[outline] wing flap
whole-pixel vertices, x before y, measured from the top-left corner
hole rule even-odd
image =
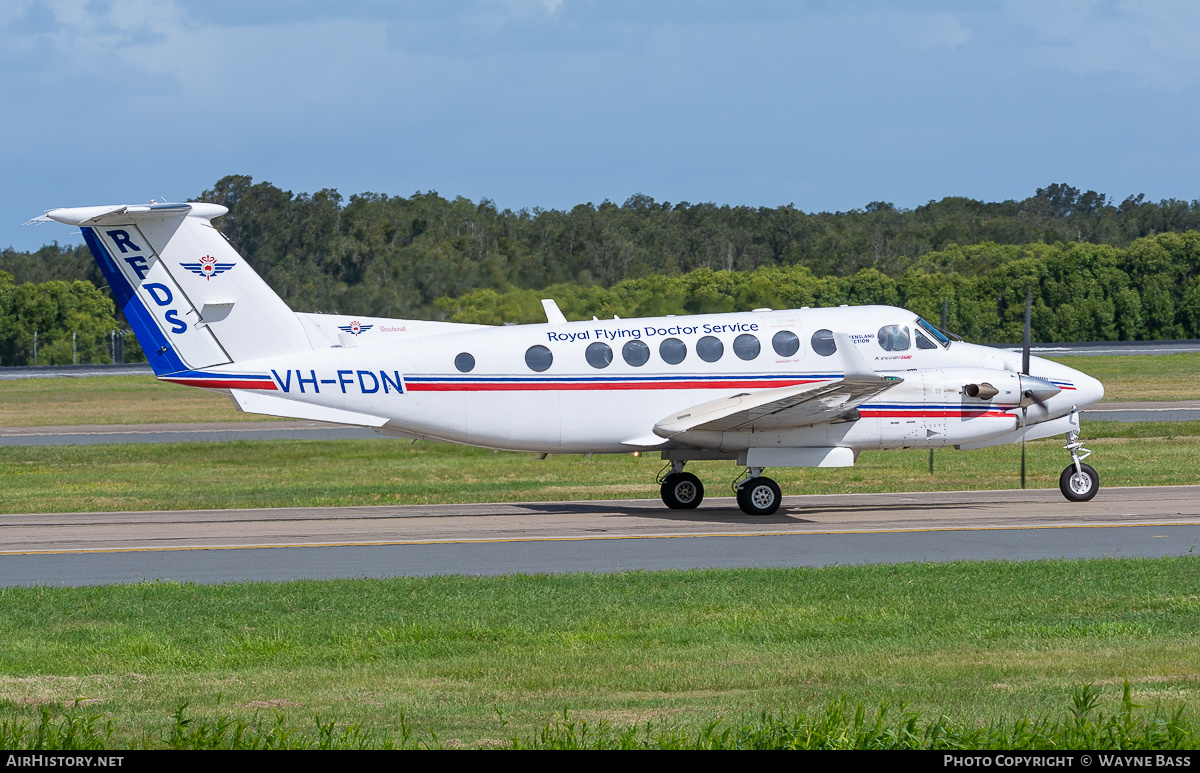
[[[841,380],[817,382],[736,395],[700,404],[676,413],[657,422],[653,430],[656,435],[667,438],[692,430],[725,432],[732,431],[771,431],[842,420],[857,420],[856,406],[902,383],[902,377],[881,376],[872,370],[845,333],[834,333],[841,356],[845,376]]]

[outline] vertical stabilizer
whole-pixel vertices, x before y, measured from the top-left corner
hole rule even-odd
[[[181,204],[63,209],[48,212],[49,219],[79,226],[117,301],[138,338],[156,374],[175,373],[309,349],[310,345],[297,317],[209,222],[228,210],[215,204]]]

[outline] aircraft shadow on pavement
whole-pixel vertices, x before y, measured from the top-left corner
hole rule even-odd
[[[521,505],[524,509],[549,514],[599,514],[605,516],[632,516],[670,521],[699,523],[719,521],[743,524],[750,522],[764,524],[815,523],[811,516],[847,514],[887,513],[922,511],[975,510],[987,507],[982,503],[899,503],[867,507],[846,505],[817,507],[784,505],[773,516],[749,516],[735,506],[726,507],[702,505],[695,510],[671,510],[651,501],[644,504],[630,502],[618,504],[594,503],[532,503]]]
[[[634,503],[611,504],[599,503],[568,503],[526,504],[521,506],[525,509],[550,514],[599,514],[605,516],[632,516],[672,521],[709,522],[717,520],[741,523],[749,522],[762,523],[796,523],[805,521],[785,513],[783,508],[773,516],[748,516],[736,507],[702,507],[692,510],[673,510],[649,500],[644,504]]]

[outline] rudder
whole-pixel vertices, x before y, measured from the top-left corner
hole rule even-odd
[[[117,301],[138,338],[156,374],[163,375],[310,349],[311,345],[297,317],[209,222],[228,211],[224,206],[194,203],[129,207],[101,207],[55,210],[46,214],[49,219],[79,226]]]

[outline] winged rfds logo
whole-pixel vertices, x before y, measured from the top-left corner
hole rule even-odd
[[[218,263],[216,258],[210,255],[206,255],[199,258],[197,263],[180,263],[179,265],[189,271],[198,275],[202,276],[208,280],[225,272],[233,268],[235,263]]]
[[[374,325],[364,325],[356,320],[345,326],[339,326],[339,329],[347,333],[357,336],[364,332],[369,331]]]

